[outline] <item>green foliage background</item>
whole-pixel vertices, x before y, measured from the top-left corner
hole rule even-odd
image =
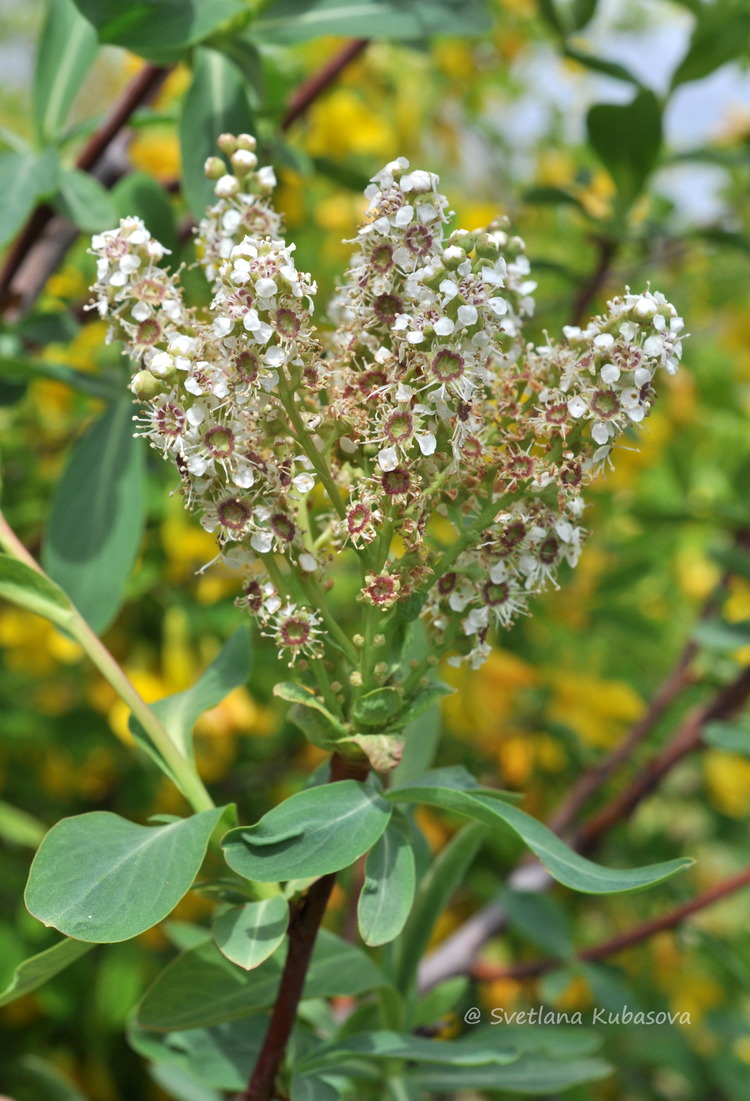
[[[212,541],[185,516],[162,463],[130,447],[125,367],[99,321],[83,311],[93,271],[86,235],[136,211],[181,261],[191,258],[186,218],[206,201],[200,169],[217,129],[252,128],[280,176],[279,198],[300,267],[315,272],[324,302],[346,260],[367,177],[397,154],[440,173],[460,225],[477,226],[505,212],[525,239],[538,283],[538,338],[571,320],[577,300],[605,254],[609,260],[589,304],[594,313],[608,294],[650,282],[678,305],[692,334],[681,373],[669,381],[655,412],[593,496],[585,520],[592,533],[580,567],[499,642],[483,670],[445,674],[460,691],[445,703],[438,765],[463,764],[484,780],[524,792],[524,809],[544,819],[583,770],[600,759],[642,714],[691,638],[698,643],[689,678],[626,769],[627,778],[750,661],[749,461],[750,327],[747,310],[750,245],[750,115],[727,101],[721,121],[703,145],[674,149],[668,112],[660,146],[664,89],[646,90],[626,66],[622,35],[638,33],[646,45],[667,27],[691,27],[691,41],[673,69],[671,95],[684,86],[709,90],[714,73],[747,67],[747,0],[606,4],[610,52],[597,55],[597,4],[566,0],[388,4],[372,24],[355,3],[333,24],[330,4],[276,0],[242,28],[248,9],[241,2],[173,4],[173,23],[146,4],[133,4],[125,27],[116,2],[80,2],[108,47],[101,51],[90,28],[70,43],[77,9],[58,0],[41,38],[42,8],[7,10],[5,40],[42,43],[38,76],[7,91],[0,107],[0,239],[9,246],[36,204],[49,201],[81,230],[31,310],[0,333],[3,510],[14,529],[79,603],[149,701],[191,685],[238,626],[233,577],[219,567],[195,574],[214,555]],[[483,948],[481,959],[497,966],[554,954],[569,961],[538,980],[467,981],[441,1026],[443,1036],[458,1033],[465,1008],[639,1008],[691,1012],[690,1026],[600,1026],[601,1052],[615,1067],[614,1077],[558,1092],[572,1101],[744,1100],[749,1063],[747,895],[739,894],[603,963],[580,964],[573,953],[664,912],[748,865],[750,722],[741,715],[712,729],[632,817],[608,834],[598,856],[615,867],[693,855],[695,867],[647,894],[600,899],[556,889],[529,911],[509,899],[510,926]],[[184,813],[184,801],[133,746],[126,709],[85,663],[73,641],[46,622],[4,603],[0,608],[1,743],[0,980],[54,939],[20,904],[32,852],[45,829],[64,816],[107,809],[143,823],[151,814]],[[212,903],[193,894],[171,922],[124,944],[95,948],[49,984],[1,1009],[0,1082],[17,1101],[177,1097],[213,1101],[217,1094],[158,1084],[122,1037],[129,1010],[190,928],[205,922]],[[199,720],[196,758],[219,803],[238,802],[242,820],[255,820],[300,786],[322,757],[304,742],[270,692],[284,672],[272,648],[256,640],[250,678]],[[72,167],[82,145],[142,60],[176,66],[154,102],[133,116],[123,176],[107,189]],[[436,927],[440,939],[494,897],[522,850],[511,835],[492,834]],[[284,134],[279,126],[291,93],[342,45],[324,32],[377,38]],[[718,174],[718,211],[703,219],[668,196],[663,169],[693,171],[710,164]],[[422,808],[416,817],[431,848],[441,849],[459,820]],[[353,919],[344,889],[335,897],[328,925],[341,933]],[[528,111],[551,98],[538,66],[548,65],[563,94],[536,119]],[[84,523],[97,551],[82,569],[71,549]],[[96,433],[109,441],[109,466],[95,464]],[[96,489],[107,476],[107,492],[96,527]],[[121,527],[112,529],[109,503],[117,499]],[[605,790],[609,796],[625,785],[623,773]]]

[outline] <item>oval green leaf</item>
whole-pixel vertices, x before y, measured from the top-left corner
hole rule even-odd
[[[372,847],[385,830],[391,814],[391,807],[368,787],[353,780],[346,780],[305,790],[291,797],[265,815],[255,826],[233,829],[224,838],[222,844],[227,862],[234,871],[251,880],[269,882],[316,877],[342,869]]]
[[[207,1027],[244,1017],[273,1004],[283,968],[285,952],[283,948],[251,972],[244,971],[225,958],[212,941],[207,941],[182,954],[162,971],[145,994],[137,1011],[136,1023],[139,1027],[167,1031]],[[325,930],[321,930],[317,938],[303,993],[304,998],[355,996],[385,984],[384,975],[362,950]]]
[[[107,812],[94,812],[62,820],[48,832],[32,864],[25,896],[27,908],[39,921],[79,940],[95,943],[109,943],[131,939],[165,918],[190,888],[201,865],[212,832],[223,813],[223,808],[214,808],[177,822],[157,827],[144,827]]]
[[[214,922],[212,931],[214,940],[223,955],[231,961],[246,970],[254,969],[275,952],[284,938],[289,920],[289,905],[284,895],[279,894],[270,898],[252,902],[225,911]]]
[[[48,573],[66,592],[92,628],[100,633],[112,622],[123,600],[125,587],[136,560],[145,521],[145,457],[143,441],[133,437],[131,401],[124,399],[109,408],[75,447],[54,495],[51,514],[42,552],[42,560]]]
[[[368,855],[365,866],[365,880],[359,897],[357,914],[360,933],[365,942],[372,947],[392,941],[400,933],[408,917],[414,897],[415,885],[415,866],[409,827],[403,816],[394,814],[385,831]]]
[[[644,89],[627,105],[599,104],[592,107],[587,114],[588,137],[592,148],[614,180],[621,210],[627,210],[640,193],[657,162],[662,140],[661,110],[656,96],[652,91]]]

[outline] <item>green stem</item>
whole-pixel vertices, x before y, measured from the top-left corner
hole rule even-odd
[[[353,645],[339,625],[328,606],[326,596],[316,577],[312,574],[305,574],[300,577],[300,583],[310,604],[320,612],[332,638],[334,638],[350,663],[356,666],[359,657]]]
[[[164,763],[167,774],[172,778],[196,812],[211,809],[215,805],[194,767],[181,753],[156,715],[143,699],[124,671],[79,612],[72,605],[65,627],[82,648],[90,660],[128,706],[149,737]],[[0,545],[11,555],[45,577],[44,571],[14,533],[0,512]]]
[[[280,369],[279,375],[278,392],[283,406],[294,428],[297,441],[318,474],[334,507],[343,520],[346,514],[344,506],[324,457],[315,445],[298,411],[289,382]]]

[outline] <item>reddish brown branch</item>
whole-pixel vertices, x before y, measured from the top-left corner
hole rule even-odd
[[[108,117],[90,138],[77,158],[76,167],[83,171],[91,172],[137,107],[153,98],[169,72],[169,68],[146,65],[127,86]],[[42,235],[55,213],[51,206],[44,204],[35,209],[7,255],[0,277],[0,309],[5,309],[12,301],[11,287],[15,276]]]
[[[301,116],[307,111],[312,104],[333,82],[340,73],[367,48],[369,41],[365,39],[353,39],[344,45],[340,51],[332,57],[326,65],[302,84],[294,93],[281,123],[281,129],[286,130]]]
[[[605,284],[610,272],[612,264],[619,247],[618,241],[606,238],[597,238],[598,258],[596,266],[590,275],[581,286],[573,304],[570,325],[580,325],[588,313],[593,302]]]
[[[727,896],[750,885],[750,867],[727,879],[690,901],[659,917],[643,923],[606,941],[577,953],[576,959],[585,962],[591,962],[616,954],[650,938],[661,931],[675,927],[688,917]],[[548,958],[539,960],[524,962],[502,968],[479,962],[474,965],[471,972],[474,978],[483,981],[491,981],[503,978],[521,979],[535,977],[566,965],[566,960]]]
[[[688,754],[699,746],[704,727],[710,722],[729,719],[740,710],[750,695],[750,668],[746,668],[731,682],[719,691],[710,703],[694,711],[687,717],[674,736],[662,750],[643,765],[637,777],[621,794],[617,796],[581,827],[574,839],[573,846],[578,851],[589,851],[602,835],[620,822],[626,820],[645,797],[651,793],[663,777],[667,773]]]
[[[288,931],[288,953],[266,1036],[248,1085],[236,1101],[269,1101],[273,1096],[274,1085],[295,1021],[316,938],[336,879],[336,873],[331,873],[316,881],[299,904],[293,911]],[[352,765],[335,753],[331,759],[330,781],[335,782],[346,779],[365,780],[369,771],[367,765]]]

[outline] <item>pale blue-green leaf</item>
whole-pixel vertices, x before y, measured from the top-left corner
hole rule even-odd
[[[439,707],[432,707],[408,724],[404,730],[404,747],[401,761],[393,773],[392,778],[395,785],[404,784],[424,773],[433,763],[442,730],[442,715]]]
[[[473,823],[460,830],[440,852],[419,884],[414,905],[397,945],[395,966],[396,986],[402,992],[408,992],[415,982],[419,964],[427,949],[435,924],[465,876],[479,849],[487,830],[479,823]]]
[[[649,865],[634,869],[609,869],[595,863],[571,850],[543,824],[512,805],[481,792],[462,791],[415,785],[408,788],[395,789],[385,794],[389,799],[433,805],[473,818],[491,827],[502,824],[510,828],[535,854],[554,879],[574,890],[594,894],[611,894],[637,890],[653,885],[691,866],[693,860],[681,859]]]
[[[283,893],[270,898],[252,902],[224,911],[213,923],[213,938],[223,955],[231,961],[246,970],[252,970],[274,953],[284,939],[289,920],[289,905]]]
[[[409,1024],[415,1029],[424,1026],[431,1028],[442,1023],[449,1024],[449,1018],[467,992],[471,980],[466,976],[455,976],[435,986],[422,996],[414,1010]]]
[[[291,1081],[291,1092],[290,1101],[339,1101],[341,1094],[336,1088],[323,1079],[314,1076],[294,1074]]]
[[[273,1005],[285,958],[284,946],[251,972],[244,971],[225,958],[211,940],[182,954],[162,971],[144,996],[137,1011],[136,1021],[139,1027],[167,1031],[207,1027],[240,1018]],[[322,929],[317,939],[303,993],[304,998],[343,996],[356,996],[383,985],[386,980],[378,968],[361,950]]]
[[[523,937],[543,950],[557,958],[566,959],[574,955],[575,949],[572,933],[566,912],[559,903],[548,895],[532,891],[520,891],[505,889],[502,893],[502,903],[509,917],[511,923]]]
[[[192,733],[198,718],[207,711],[216,706],[234,689],[248,681],[251,665],[251,637],[249,627],[244,624],[231,636],[217,656],[189,689],[155,702],[151,707],[183,755],[193,761]],[[158,752],[153,746],[138,720],[131,716],[129,723],[129,728],[134,738],[161,766],[165,767]]]
[[[396,812],[381,837],[369,853],[365,865],[365,877],[359,899],[357,912],[359,931],[366,944],[376,946],[390,942],[400,933],[409,915],[415,892],[415,867],[408,821]]]
[[[76,0],[77,7],[96,29],[100,42],[123,47],[143,57],[163,63],[176,61],[187,48],[202,41],[233,17],[242,15],[248,9],[238,0],[161,0],[131,0],[125,5],[119,0]]]
[[[48,573],[66,592],[92,628],[100,633],[112,622],[122,603],[126,585],[135,564],[145,521],[145,454],[143,440],[133,438],[132,406],[124,396],[122,401],[112,405],[76,445],[54,494],[51,514],[42,549],[42,560]]]
[[[94,812],[64,819],[49,831],[32,863],[25,895],[28,910],[43,923],[82,941],[104,943],[128,940],[163,920],[191,887],[204,858],[208,841],[223,812],[223,808],[214,808],[167,826],[144,827],[107,812]]]
[[[421,690],[401,712],[398,716],[398,723],[409,724],[420,718],[423,714],[437,705],[442,698],[452,694],[455,690],[448,685],[438,682],[434,682]]]
[[[144,1057],[180,1068],[211,1088],[235,1091],[244,1090],[262,1045],[269,1019],[266,1013],[256,1013],[241,1019],[205,1028],[160,1032],[144,1029],[132,1024],[128,1027],[128,1040],[132,1047]]]
[[[149,1074],[154,1083],[173,1101],[225,1101],[225,1095],[210,1087],[200,1082],[188,1071],[181,1067],[165,1063],[155,1063],[148,1067]]]
[[[36,818],[24,811],[0,799],[0,839],[10,843],[36,849],[46,833],[46,827]]]
[[[0,247],[4,246],[15,236],[38,201],[49,197],[56,189],[57,182],[58,162],[56,150],[48,149],[41,153],[9,151],[0,153]]]
[[[207,180],[204,173],[205,158],[217,154],[216,139],[222,133],[254,132],[255,126],[244,79],[240,71],[228,57],[216,50],[200,47],[193,52],[193,79],[183,100],[179,128],[184,194],[193,216],[198,219],[203,216],[206,206],[216,201],[212,181]]]
[[[567,43],[562,50],[564,56],[595,72],[641,87],[641,83],[635,75],[622,64],[595,55],[586,50],[581,50]]]
[[[42,145],[57,139],[66,120],[74,99],[96,55],[97,39],[95,29],[80,13],[73,0],[48,0],[48,14],[40,39],[34,74],[33,99],[33,114],[37,141]]]
[[[85,232],[92,233],[112,228],[117,224],[118,216],[115,205],[110,195],[99,181],[87,173],[75,168],[63,168],[60,173],[59,190],[53,204],[60,214],[69,219],[76,227]]]
[[[692,632],[695,640],[708,649],[720,652],[730,652],[750,644],[750,619],[728,622],[718,618],[708,620],[697,625]]]
[[[352,710],[352,717],[355,724],[372,727],[382,728],[402,709],[403,695],[393,687],[384,686],[373,690],[360,697],[354,704]]]
[[[597,1058],[563,1061],[532,1055],[523,1055],[514,1063],[506,1067],[471,1068],[467,1067],[437,1067],[415,1071],[415,1080],[421,1089],[437,1094],[447,1094],[462,1090],[485,1089],[535,1095],[556,1094],[560,1091],[584,1083],[598,1081],[610,1075],[614,1069],[607,1063]]]
[[[75,611],[65,593],[42,573],[20,561],[5,554],[0,554],[0,598],[37,614],[64,628],[69,627],[74,619]]]
[[[275,0],[253,24],[253,36],[265,41],[288,45],[323,35],[336,35],[381,39],[419,39],[441,34],[470,36],[487,32],[492,24],[486,6],[478,0]]]
[[[66,939],[41,952],[25,960],[17,966],[10,982],[0,993],[0,1006],[5,1005],[40,987],[91,949],[93,945],[76,940]]]
[[[622,211],[627,210],[640,193],[657,162],[662,142],[661,108],[655,94],[647,89],[640,90],[629,104],[597,104],[590,108],[587,117],[588,138],[592,148],[614,180],[618,193],[618,201]]]
[[[407,1059],[411,1062],[471,1067],[484,1066],[505,1066],[519,1059],[519,1052],[508,1043],[500,1029],[483,1044],[472,1041],[459,1040],[450,1042],[436,1041],[413,1035],[384,1030],[350,1035],[340,1041],[334,1040],[315,1049],[296,1065],[298,1070],[308,1073],[345,1066],[351,1057],[377,1059]]]
[[[344,868],[373,846],[387,826],[391,812],[389,805],[369,788],[351,779],[300,791],[270,811],[255,826],[238,828],[225,835],[222,844],[227,862],[234,871],[249,879],[265,882],[316,877]]]
[[[750,729],[744,726],[736,724],[717,723],[709,723],[705,728],[702,736],[705,744],[728,752],[750,757]]]
[[[602,1037],[594,1031],[575,1024],[528,1024],[500,1023],[496,1019],[494,1024],[476,1028],[467,1036],[466,1041],[484,1044],[488,1042],[500,1026],[506,1043],[521,1053],[546,1056],[560,1060],[591,1055],[602,1047]]]

